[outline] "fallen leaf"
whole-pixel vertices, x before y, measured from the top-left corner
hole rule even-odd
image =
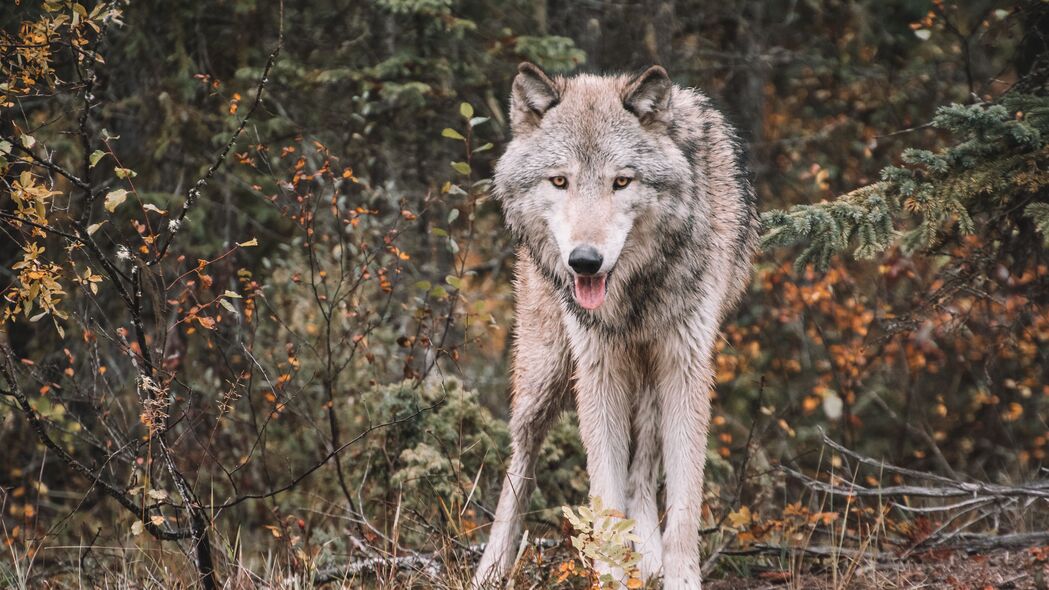
[[[748,506],[743,506],[737,511],[730,513],[728,517],[731,524],[734,528],[742,528],[752,523],[752,514]]]

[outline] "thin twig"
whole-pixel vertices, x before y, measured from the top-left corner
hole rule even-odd
[[[14,399],[36,433],[39,440],[74,470],[86,477],[138,518],[143,514],[143,509],[122,489],[102,478],[101,471],[97,473],[72,456],[53,440],[47,432],[43,420],[30,404],[28,399],[19,387],[14,377],[12,353],[5,345],[2,349],[6,363],[0,363],[0,370],[8,384],[9,390],[0,390],[0,394]],[[177,540],[191,537],[190,531],[180,530],[169,530],[161,528],[148,521],[144,521],[145,529],[156,538],[162,540]]]
[[[169,247],[183,226],[186,216],[198,200],[204,188],[224,162],[262,101],[263,93],[268,82],[271,71],[282,48],[284,39],[284,1],[280,0],[279,7],[279,20],[278,39],[276,45],[270,54],[256,88],[256,94],[254,102],[241,120],[237,128],[230,139],[203,176],[189,189],[177,218],[168,224],[168,238],[160,248],[155,258],[148,262],[148,266],[152,267],[161,261],[165,256]]]
[[[329,452],[318,462],[290,482],[278,488],[266,492],[253,494],[246,494],[222,504],[205,506],[209,509],[221,510],[235,506],[248,500],[269,498],[290,490],[344,450],[363,439],[373,431],[411,421],[424,413],[436,409],[446,401],[442,398],[433,404],[404,417],[368,427],[354,438]]]

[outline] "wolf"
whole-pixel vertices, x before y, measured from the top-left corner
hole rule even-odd
[[[591,496],[634,520],[640,571],[645,580],[661,577],[667,590],[700,589],[699,532],[713,370],[712,357],[722,319],[735,307],[748,281],[758,230],[755,198],[736,133],[710,99],[699,91],[674,85],[663,67],[653,66],[638,75],[551,77],[532,63],[522,63],[513,82],[510,100],[511,141],[496,165],[493,190],[518,248],[514,284],[516,306],[511,393],[511,455],[488,542],[472,582],[476,589],[499,584],[512,565],[522,533],[522,516],[537,482],[534,473],[538,450],[552,423],[573,398],[586,454]],[[598,564],[599,571],[624,580],[614,564]],[[663,512],[658,500],[661,465],[665,470]]]

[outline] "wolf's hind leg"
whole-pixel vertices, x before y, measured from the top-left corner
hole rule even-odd
[[[559,330],[539,330],[535,324],[537,319],[525,309],[519,316],[516,340],[513,376],[513,398],[510,423],[512,453],[486,548],[473,578],[473,588],[497,588],[512,566],[522,534],[522,516],[536,485],[535,470],[539,449],[550,427],[562,411],[570,383],[571,362],[563,335]]]
[[[634,532],[639,538],[637,549],[642,555],[639,567],[643,579],[647,580],[659,576],[662,569],[662,540],[658,509],[658,479],[661,459],[660,454],[659,420],[658,399],[655,391],[648,387],[642,387],[635,399],[635,410],[633,420],[634,448],[630,466],[628,516],[636,521]]]

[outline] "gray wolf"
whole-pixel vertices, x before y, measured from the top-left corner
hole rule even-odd
[[[512,565],[522,533],[522,514],[534,489],[536,454],[551,424],[574,398],[587,459],[591,495],[635,520],[642,576],[663,579],[664,589],[700,589],[699,531],[712,382],[712,356],[721,321],[736,304],[748,281],[757,234],[756,205],[735,132],[703,93],[674,85],[663,68],[655,65],[637,76],[550,77],[533,64],[523,63],[513,83],[509,110],[513,137],[495,170],[494,190],[518,247],[515,275],[516,310],[511,415],[512,454],[488,542],[473,581],[475,588],[497,585]],[[657,498],[661,465],[666,469],[663,513]],[[620,578],[624,574],[604,564],[598,567]]]

